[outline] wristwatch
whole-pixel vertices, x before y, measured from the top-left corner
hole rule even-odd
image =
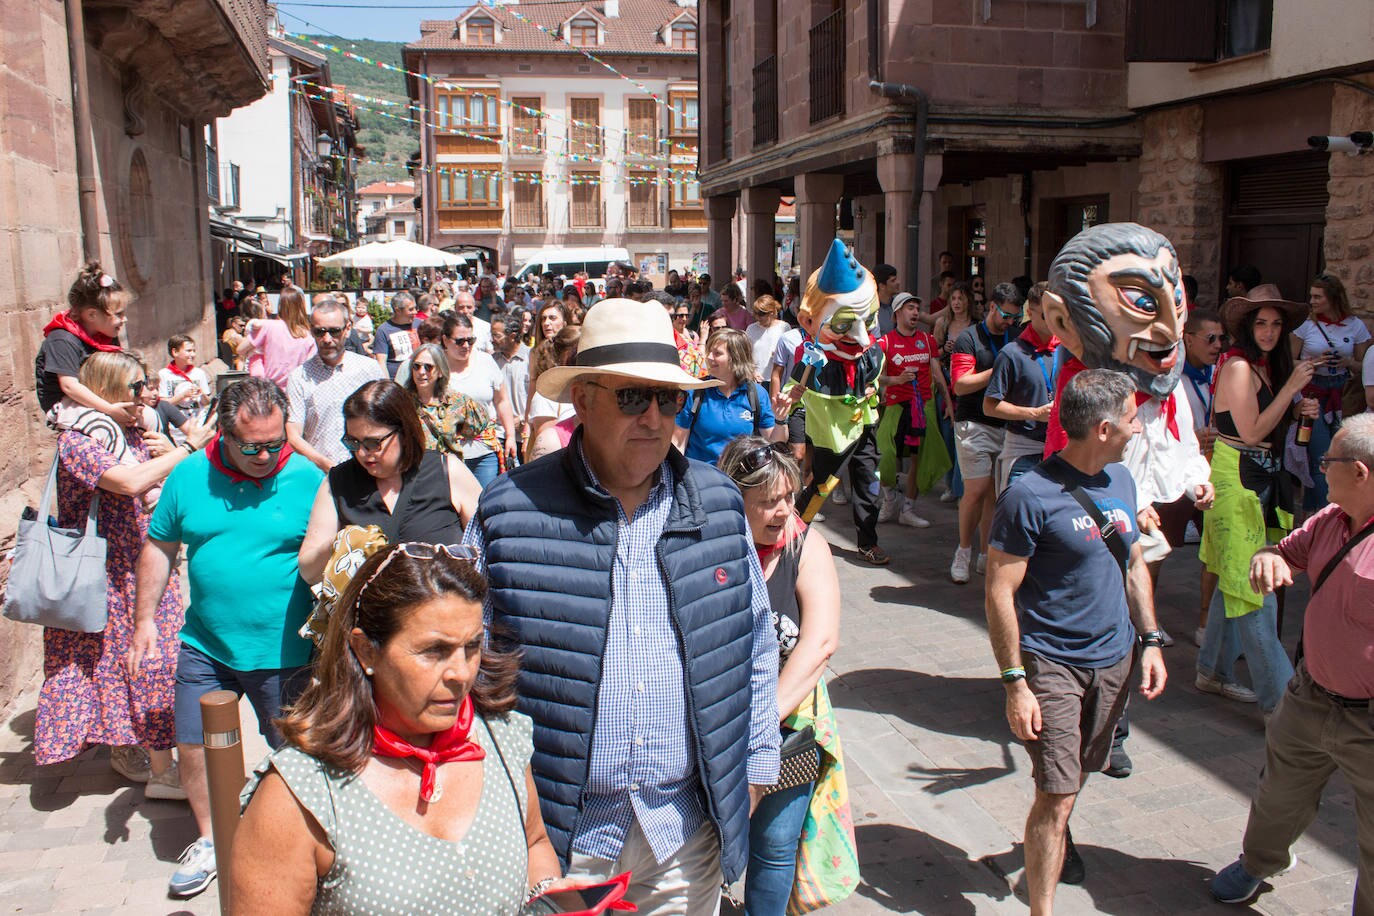
[[[1141,633],[1139,639],[1142,648],[1152,647],[1163,648],[1165,644],[1163,633],[1157,629],[1155,629]]]

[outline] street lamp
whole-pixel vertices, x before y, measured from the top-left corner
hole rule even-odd
[[[334,147],[334,140],[331,135],[326,132],[321,132],[316,139],[317,149],[318,156],[322,159],[331,157]]]

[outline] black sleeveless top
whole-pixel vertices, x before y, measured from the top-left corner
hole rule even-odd
[[[1219,434],[1236,439],[1241,439],[1230,411],[1215,411],[1214,418],[1214,423]],[[1271,387],[1261,379],[1261,386],[1257,394],[1257,414],[1262,413],[1274,402],[1275,395]],[[1263,437],[1267,440],[1273,432],[1272,428]]]
[[[401,489],[393,512],[388,510],[378,490],[376,480],[353,457],[333,468],[328,473],[331,492],[340,525],[377,525],[390,544],[411,541],[439,544],[456,544],[462,541],[463,527],[458,511],[453,508],[447,471],[442,453],[426,450],[418,466],[403,475]]]
[[[796,595],[796,585],[799,574],[799,561],[806,533],[804,532],[780,551],[773,573],[766,581],[766,585],[776,634],[778,638],[781,659],[785,661],[795,646],[800,635],[801,614]]]

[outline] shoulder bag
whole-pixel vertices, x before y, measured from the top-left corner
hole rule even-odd
[[[819,776],[820,754],[813,723],[797,730],[788,731],[784,734],[780,749],[780,769],[778,782],[766,788],[765,794],[815,782]],[[813,687],[813,722],[817,713],[816,691]]]
[[[92,494],[84,530],[59,528],[50,521],[58,470],[58,460],[55,456],[36,514],[30,519],[31,510],[27,508],[19,523],[3,609],[3,616],[16,621],[85,633],[101,633],[106,627],[108,609],[106,555],[106,540],[97,533],[97,514],[101,495],[98,487]]]
[[[1118,527],[1107,520],[1095,503],[1086,493],[1081,486],[1071,485],[1067,480],[1061,469],[1050,465],[1046,468],[1052,478],[1063,487],[1068,494],[1074,498],[1089,516],[1097,527],[1101,536],[1102,543],[1107,547],[1115,560],[1123,576],[1123,585],[1126,578],[1129,558],[1129,550]]]

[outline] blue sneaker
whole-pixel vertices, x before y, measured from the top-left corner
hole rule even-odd
[[[1244,868],[1244,857],[1242,856],[1217,874],[1210,883],[1211,894],[1220,902],[1230,904],[1246,903],[1256,895],[1264,879],[1251,876]],[[1290,864],[1278,874],[1284,874],[1296,867],[1297,863],[1296,854],[1290,854]]]
[[[174,897],[187,898],[200,893],[214,880],[217,874],[215,851],[213,842],[210,838],[201,837],[185,849],[178,860],[180,866],[169,881],[169,894]]]

